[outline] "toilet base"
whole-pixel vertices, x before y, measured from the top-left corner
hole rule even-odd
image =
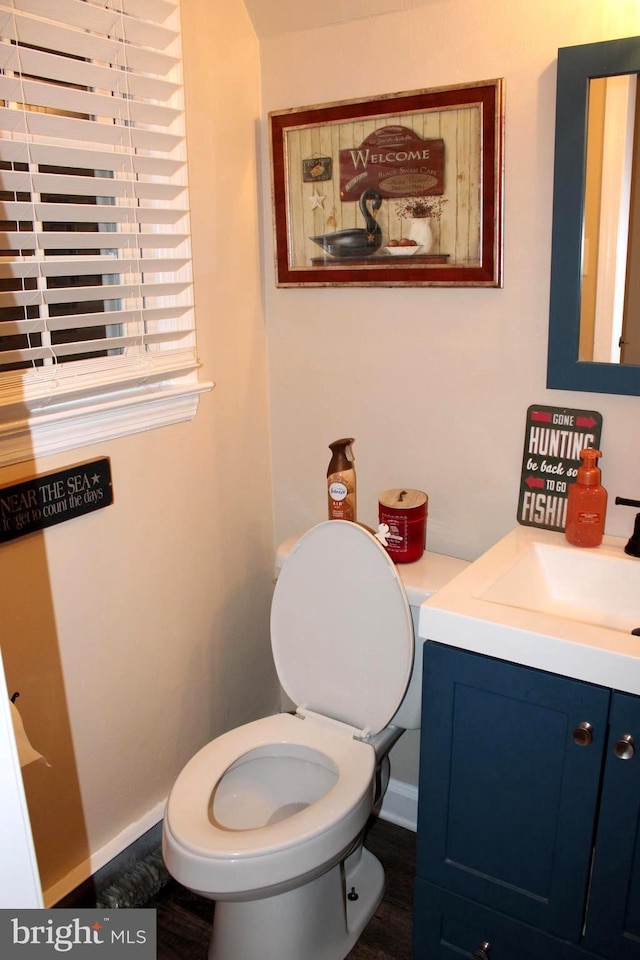
[[[321,876],[298,888],[276,896],[253,901],[234,902],[220,901],[216,903],[212,936],[208,960],[330,960],[344,960],[382,900],[385,883],[383,867],[373,855],[361,845],[353,854]],[[349,899],[346,895],[353,891],[357,898]]]

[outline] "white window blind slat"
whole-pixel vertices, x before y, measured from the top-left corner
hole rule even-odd
[[[40,19],[19,13],[4,0],[0,0],[0,34],[3,38],[38,47],[42,47],[78,58],[86,58],[106,64],[122,64],[124,55],[120,41],[96,34],[89,34],[84,30],[70,27],[63,23]],[[165,52],[145,47],[130,46],[126,53],[126,62],[130,69],[160,77],[165,77],[178,65],[179,59]]]
[[[163,23],[175,11],[177,4],[167,0],[120,0],[119,5],[123,12],[135,17],[140,17],[153,23]],[[45,16],[50,12],[50,0],[15,0],[16,9],[25,10]],[[91,0],[92,5],[98,8],[102,7],[111,10],[118,7],[118,2],[114,3],[113,0]],[[60,19],[65,19],[63,14]]]
[[[94,177],[77,177],[46,173],[31,175],[31,181],[37,194],[59,194],[91,196],[95,197],[128,198],[132,200],[151,200],[170,201],[178,197],[185,189],[184,185],[154,181],[149,181]]]
[[[90,93],[55,83],[21,79],[23,78],[6,76],[0,76],[0,97],[6,101],[24,102],[30,108],[47,108],[62,112],[70,112],[95,116],[101,118],[140,123],[166,127],[179,115],[179,111],[166,106],[143,100],[128,100],[125,95],[118,97],[96,93]]]
[[[35,250],[37,245],[38,238],[36,234],[32,232],[16,233],[2,232],[0,235],[0,253],[7,251],[11,253],[18,248],[24,250]],[[34,260],[34,270],[28,272],[27,276],[38,276],[39,271],[37,261]],[[0,336],[2,332],[2,328],[0,326]]]
[[[25,291],[0,292],[0,309],[10,310],[15,307],[33,307],[71,303],[75,305],[86,303],[106,302],[123,299],[132,300],[147,297],[152,298],[169,297],[184,293],[189,287],[189,282],[179,283],[166,283],[138,282],[114,284],[107,284],[100,286],[79,286],[56,288],[36,289]],[[105,324],[111,323],[111,312],[107,311],[103,315]],[[3,353],[0,353],[0,367],[3,362]]]
[[[82,61],[75,58],[55,55],[38,50],[13,44],[2,44],[0,48],[0,68],[10,71],[36,77],[55,79],[69,83],[110,90],[117,94],[127,94],[166,102],[180,86],[164,79],[122,71],[114,66],[99,66],[91,61]]]
[[[143,315],[141,311],[114,311],[109,314],[109,323],[115,325],[134,322],[152,324],[162,321],[174,321],[186,312],[186,308],[182,313],[178,312],[173,308],[154,308],[146,307]],[[49,318],[46,325],[49,330],[62,330],[79,328],[94,327],[104,322],[104,316],[100,313],[88,313],[69,317]],[[45,330],[44,320],[23,320],[7,323],[5,334],[14,335],[40,333]]]
[[[75,276],[83,276],[89,274],[107,274],[111,273],[122,274],[133,273],[139,271],[145,276],[158,273],[165,274],[176,273],[189,263],[188,259],[171,258],[152,258],[148,259],[134,258],[78,258],[78,262],[73,264]],[[70,267],[67,260],[56,261],[50,260],[42,266],[42,274],[47,277],[68,276]]]
[[[176,4],[167,0],[120,0],[121,7],[124,13],[159,23],[163,23],[176,8]]]
[[[80,143],[65,146],[4,139],[0,138],[0,161],[73,167],[91,170],[111,171],[115,174],[133,177],[140,175],[171,177],[184,166],[183,161],[175,160],[162,156],[132,154],[119,150],[101,151],[88,148]]]
[[[40,347],[34,348],[20,348],[13,350],[6,350],[4,353],[4,362],[7,364],[19,364],[36,360],[43,359],[47,356],[51,356],[51,352]]]
[[[100,273],[116,272],[120,273],[134,271],[138,266],[145,274],[177,272],[189,263],[189,259],[169,258],[130,259],[118,258],[113,257],[95,257],[79,258],[73,264],[75,276]],[[41,275],[46,277],[67,276],[70,268],[68,260],[61,258],[57,261],[51,258],[42,263],[28,261],[30,260],[15,261],[9,264],[0,264],[0,279],[37,277]]]
[[[109,320],[111,324],[119,325],[144,322],[149,325],[158,323],[162,321],[173,321],[178,322],[182,316],[186,315],[187,311],[186,307],[181,311],[176,311],[175,308],[145,307],[144,312],[137,310],[128,311],[124,310],[112,311],[109,315]],[[73,326],[84,327],[96,326],[104,317],[100,314],[83,314],[68,318],[63,317],[57,318],[49,318],[48,323],[49,330],[60,330],[67,329],[69,324],[74,321]],[[180,325],[177,329],[184,329]],[[190,332],[190,327],[186,327]]]
[[[176,37],[176,32],[161,25],[160,21],[166,18],[171,9],[168,5],[155,4],[149,0],[147,8],[155,15],[144,19],[120,13],[116,8],[117,4],[107,7],[82,0],[55,0],[55,12],[52,16],[52,0],[14,0],[15,7],[23,11],[36,14],[42,18],[58,20],[89,32],[112,36],[123,42],[143,44],[159,50],[166,49]]]
[[[107,4],[113,10],[121,10],[125,13],[154,23],[163,24],[176,9],[177,4],[171,0],[112,0],[109,4],[105,1],[98,5],[106,8]],[[50,12],[50,0],[15,0],[15,8],[45,16]],[[66,20],[69,12],[58,7],[58,13],[61,20]],[[73,10],[77,0],[68,9]],[[73,22],[70,17],[68,22]]]
[[[173,200],[183,192],[184,186],[171,183],[160,183],[156,181],[148,181],[92,177],[81,177],[67,176],[63,174],[33,173],[29,171],[3,171],[0,180],[0,185],[3,191],[19,192],[34,192],[40,194],[55,194],[80,195],[103,198],[110,197],[128,198],[132,200]]]
[[[75,343],[69,344],[57,344],[45,349],[41,356],[46,357],[52,355],[58,358],[72,354],[76,355],[80,354],[87,355],[113,349],[124,349],[137,346],[142,339],[142,335],[135,336],[132,332],[129,336],[113,337],[108,339],[86,340],[79,344]],[[173,343],[190,335],[191,331],[157,331],[151,332],[145,329],[144,337],[145,343],[160,344],[168,341]]]
[[[196,394],[210,385],[198,384],[190,255],[188,193],[180,61],[179,4],[174,0],[0,0],[0,464],[3,436],[15,435],[9,419],[27,409],[34,423],[61,423],[70,404],[85,419],[94,407],[116,413],[123,405]]]
[[[188,241],[188,235],[172,233],[81,233],[73,232],[73,245],[75,250],[93,250],[97,248],[126,250],[131,249],[151,250],[170,249]],[[0,278],[37,276],[40,270],[47,276],[47,263],[55,261],[37,261],[31,257],[20,259],[0,258]],[[39,235],[32,233],[7,232],[0,235],[0,250],[13,251],[19,249],[25,251],[37,249]],[[48,251],[63,250],[69,248],[69,233],[51,233],[46,234],[46,246]],[[80,264],[75,259],[73,263]]]
[[[18,278],[37,277],[39,274],[39,265],[33,257],[26,260],[10,261],[6,263],[0,261],[0,280],[6,280],[12,278]],[[6,327],[3,327],[1,332],[6,333]]]
[[[86,223],[111,224],[148,225],[152,224],[165,225],[175,224],[188,218],[188,209],[177,207],[148,207],[124,205],[116,206],[104,204],[100,205],[42,203],[36,200],[27,202],[19,201],[7,201],[2,203],[2,214],[9,221],[30,221],[35,216],[36,220],[49,222],[82,224]]]
[[[27,138],[38,140],[46,138],[96,144],[108,144],[122,147],[128,150],[146,150],[163,152],[169,154],[179,149],[182,143],[182,137],[168,132],[142,128],[137,128],[122,124],[99,122],[71,117],[56,113],[45,113],[0,107],[0,129],[18,136],[23,135]]]
[[[7,321],[5,324],[4,334],[7,336],[18,336],[24,334],[40,333],[45,329],[43,320],[38,319],[33,321],[25,320],[13,321],[15,322]]]

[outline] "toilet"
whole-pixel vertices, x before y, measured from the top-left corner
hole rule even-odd
[[[279,554],[282,565],[275,587],[271,615],[271,639],[274,659],[282,687],[298,710],[263,718],[225,733],[201,749],[181,771],[168,797],[163,826],[163,855],[169,873],[187,888],[216,902],[209,960],[344,960],[377,907],[384,892],[384,869],[363,844],[364,829],[375,806],[379,806],[388,780],[388,752],[404,730],[420,726],[421,651],[415,652],[412,610],[400,574],[381,543],[365,528],[353,522],[331,520],[313,527]],[[430,554],[433,590],[452,577],[461,561]],[[412,598],[419,603],[432,592],[427,585]]]

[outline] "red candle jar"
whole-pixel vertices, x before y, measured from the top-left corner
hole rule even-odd
[[[379,496],[378,523],[387,525],[389,529],[386,539],[386,550],[395,563],[409,563],[420,559],[424,551],[425,545],[428,498],[426,494],[419,490],[399,488],[385,491]]]

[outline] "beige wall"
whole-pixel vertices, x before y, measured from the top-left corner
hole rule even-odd
[[[257,221],[256,127],[260,111],[259,47],[241,0],[212,5],[206,0],[189,0],[184,4],[185,64],[198,348],[205,379],[216,380],[215,390],[202,396],[196,420],[1,471],[0,484],[103,455],[111,457],[115,505],[0,548],[1,640],[9,691],[20,690],[19,706],[31,739],[52,765],[26,767],[25,780],[43,886],[62,893],[94,865],[161,817],[161,805],[182,764],[214,734],[278,708],[279,699],[270,656],[268,620],[273,564],[272,509],[266,379],[266,353]]]
[[[553,157],[556,47],[640,33],[640,13],[635,0],[494,1],[436,0],[396,13],[263,40],[259,47],[241,0],[183,0],[187,107],[199,353],[216,390],[203,396],[195,421],[2,471],[0,484],[103,454],[112,457],[115,505],[0,549],[1,641],[10,691],[21,690],[19,704],[31,737],[52,765],[25,772],[44,886],[64,891],[82,872],[160,815],[162,801],[183,762],[213,735],[278,706],[267,638],[273,544],[324,517],[327,444],[338,436],[355,435],[361,521],[375,522],[377,494],[385,488],[408,484],[430,493],[429,547],[472,559],[514,525],[526,409],[533,402],[593,408],[603,412],[604,481],[613,495],[640,496],[639,399],[545,390]],[[505,286],[503,290],[371,289],[276,290],[273,283],[267,139],[267,110],[402,90],[469,82],[498,76],[506,78]],[[410,735],[395,748],[393,776],[416,782],[417,735]],[[608,531],[623,534],[632,526],[629,509],[609,507]]]
[[[360,520],[375,523],[378,492],[406,484],[429,492],[428,546],[435,551],[473,559],[515,525],[526,412],[532,402],[599,410],[604,415],[602,475],[611,495],[607,532],[625,534],[632,529],[633,512],[613,505],[614,495],[640,497],[640,399],[550,391],[545,388],[552,204],[556,55],[560,46],[640,34],[640,10],[636,2],[525,0],[435,0],[402,12],[266,39],[261,44],[264,117],[269,110],[503,77],[506,85],[504,289],[275,289],[270,232],[265,228],[275,527],[279,539],[324,518],[324,477],[329,455],[327,444],[338,436],[355,436]],[[393,775],[415,782],[417,737],[411,735],[396,748]],[[266,161],[263,182],[265,219],[270,206]]]

